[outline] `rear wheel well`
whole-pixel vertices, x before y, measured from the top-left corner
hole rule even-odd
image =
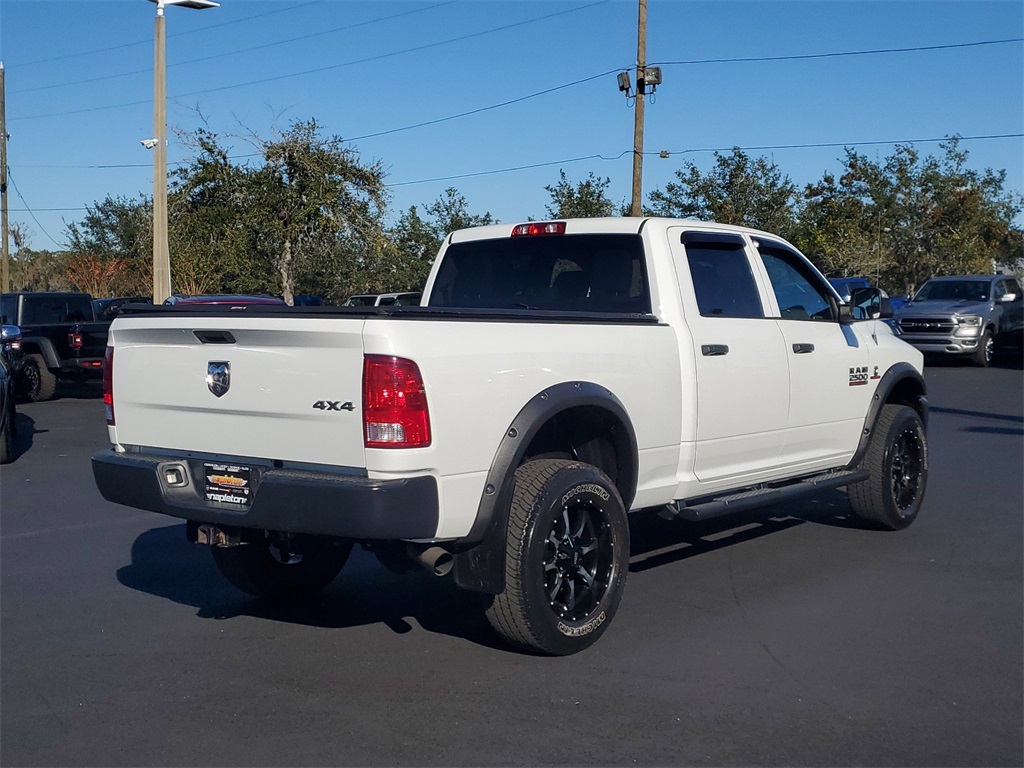
[[[635,478],[630,442],[626,429],[615,414],[599,406],[583,405],[570,408],[554,415],[538,430],[523,455],[520,465],[532,460],[561,458],[577,460],[597,467],[613,481],[628,509],[635,491]]]

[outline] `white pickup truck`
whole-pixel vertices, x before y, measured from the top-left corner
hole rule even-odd
[[[487,618],[514,645],[549,654],[570,654],[591,645],[608,627],[623,593],[630,558],[627,511],[649,508],[686,520],[698,520],[829,488],[847,486],[853,514],[870,526],[897,530],[911,524],[920,509],[927,479],[926,403],[921,354],[895,337],[882,318],[891,313],[880,291],[863,288],[845,305],[810,262],[786,242],[766,232],[690,220],[609,218],[489,226],[453,232],[444,241],[418,307],[139,307],[122,312],[111,328],[105,368],[105,400],[111,449],[93,457],[94,477],[105,499],[186,519],[189,539],[209,546],[224,577],[252,595],[295,598],[321,590],[339,573],[356,542],[390,565],[416,560],[461,587],[493,594]]]

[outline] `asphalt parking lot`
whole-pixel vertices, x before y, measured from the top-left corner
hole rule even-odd
[[[423,571],[397,577],[359,550],[341,575],[312,605],[275,607],[239,593],[220,578],[206,550],[186,542],[183,523],[106,503],[95,490],[88,457],[107,446],[102,404],[95,385],[63,386],[57,401],[19,405],[18,458],[0,471],[0,762],[4,765],[781,765],[1019,766],[1024,764],[1024,618],[1022,509],[1024,500],[1024,381],[1020,368],[979,369],[929,366],[931,476],[923,511],[911,529],[893,534],[852,526],[844,493],[696,526],[634,514],[630,579],[616,621],[594,649],[568,658],[539,658],[498,646],[482,614],[481,599]]]

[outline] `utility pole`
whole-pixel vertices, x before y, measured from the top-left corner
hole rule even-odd
[[[631,216],[641,216],[643,151],[644,139],[644,122],[646,46],[647,0],[639,0],[638,23],[637,62],[636,68],[637,86],[635,104],[634,139]]]
[[[10,287],[9,262],[10,258],[9,247],[8,198],[7,187],[7,154],[6,150],[7,136],[5,110],[5,74],[4,65],[0,61],[0,237],[2,244],[2,292],[8,292]]]

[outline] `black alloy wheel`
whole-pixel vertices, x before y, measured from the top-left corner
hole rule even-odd
[[[508,510],[504,592],[495,596],[486,614],[491,625],[506,641],[530,651],[553,655],[569,655],[589,647],[608,629],[624,591],[629,559],[629,528],[624,504],[614,483],[598,468],[581,462],[559,459],[537,459],[516,469],[512,502]]]
[[[912,509],[921,490],[924,448],[918,431],[908,426],[899,434],[892,448],[890,460],[891,468],[891,484],[892,496],[896,507],[902,512]]]
[[[561,620],[576,622],[585,619],[600,603],[611,583],[614,567],[614,544],[611,533],[611,524],[604,509],[594,503],[593,497],[576,497],[564,505],[551,522],[551,528],[545,542],[544,569],[544,589],[552,609]]]
[[[928,449],[923,422],[917,412],[908,406],[896,404],[886,404],[882,408],[873,432],[868,450],[859,467],[869,472],[866,480],[849,486],[848,491],[852,510],[857,517],[870,525],[891,530],[899,530],[907,527],[915,520],[921,508],[926,490],[928,470]]]

